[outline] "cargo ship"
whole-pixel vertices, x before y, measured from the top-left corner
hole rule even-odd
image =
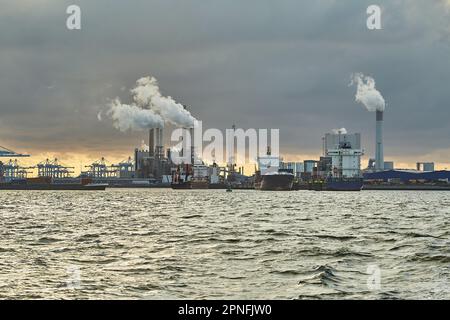
[[[292,190],[294,179],[294,174],[286,170],[279,169],[280,158],[276,156],[272,156],[271,153],[270,147],[268,147],[266,156],[258,157],[258,165],[259,169],[256,173],[255,178],[255,189],[259,190],[268,191],[288,191]]]
[[[293,188],[294,175],[291,173],[285,172],[281,172],[268,173],[261,176],[259,183],[255,183],[255,188],[259,190],[272,191],[289,191]]]
[[[108,184],[94,184],[91,179],[61,179],[55,180],[49,177],[39,177],[37,178],[30,178],[22,179],[0,182],[0,190],[68,190],[78,190],[85,191],[89,190],[92,191],[105,190]]]
[[[317,178],[309,183],[310,190],[323,191],[362,191],[364,183],[360,168],[360,158],[363,154],[363,150],[352,147],[352,144],[343,137],[343,142],[339,134],[339,143],[333,148],[328,149],[326,155],[323,159],[324,163],[327,158],[331,170],[326,170],[327,174],[320,178]]]
[[[172,178],[171,189],[208,189],[210,184],[208,176],[208,167],[203,164],[196,164],[192,165],[189,164],[179,165],[172,174]]]
[[[321,191],[361,191],[363,188],[363,179],[361,178],[330,178],[320,181],[316,181],[310,182],[309,187],[310,190]]]

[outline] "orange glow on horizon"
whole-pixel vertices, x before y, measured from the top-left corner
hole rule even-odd
[[[133,149],[126,152],[115,153],[109,152],[85,152],[81,151],[65,152],[48,152],[34,153],[30,152],[31,157],[25,158],[12,158],[17,160],[20,165],[26,167],[32,167],[47,159],[54,160],[56,157],[60,163],[65,166],[74,167],[74,172],[73,176],[78,176],[81,171],[87,171],[86,167],[95,161],[100,160],[103,155],[108,164],[116,164],[122,161],[127,160],[130,156],[133,160]],[[321,154],[283,154],[281,157],[284,162],[302,162],[305,160],[318,160]],[[403,159],[388,158],[387,161],[394,161],[396,169],[416,169],[416,161],[423,161],[419,159],[412,161],[408,161],[408,159]],[[247,176],[254,174],[256,162],[247,160],[249,163],[236,165],[236,171],[240,167],[244,167],[244,172]],[[446,170],[450,169],[450,162],[435,162],[435,170]],[[368,161],[368,157],[362,157],[361,164],[362,169],[366,168]],[[10,158],[0,158],[3,163],[8,162]],[[204,163],[212,164],[212,159],[206,159]],[[37,170],[29,170],[33,172],[30,176],[37,175]],[[225,162],[217,162],[221,166],[225,166]]]

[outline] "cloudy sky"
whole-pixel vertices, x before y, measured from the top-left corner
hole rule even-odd
[[[123,133],[114,129],[110,120],[98,121],[97,114],[109,100],[117,96],[127,102],[130,98],[127,92],[141,76],[152,75],[159,80],[162,93],[190,106],[192,113],[204,122],[204,126],[222,129],[230,128],[233,123],[242,128],[280,128],[281,150],[286,159],[295,160],[320,156],[321,136],[330,129],[343,127],[352,132],[361,132],[366,153],[373,155],[374,116],[354,101],[355,89],[348,86],[351,73],[360,72],[373,76],[387,103],[385,118],[385,160],[394,160],[404,166],[411,165],[418,160],[438,162],[442,168],[450,167],[450,3],[446,0],[392,0],[388,1],[334,0],[245,0],[139,0],[124,1],[0,0],[0,145],[35,155],[29,161],[36,162],[45,157],[57,156],[67,163],[78,165],[104,156],[113,161],[128,157],[148,134],[136,132]],[[66,27],[66,7],[71,4],[80,5],[82,12],[82,30],[69,32]],[[366,7],[375,3],[382,7],[382,30],[371,31],[366,28]]]

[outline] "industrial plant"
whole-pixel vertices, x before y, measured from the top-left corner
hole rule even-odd
[[[152,128],[148,130],[148,146],[134,149],[134,155],[117,163],[111,163],[103,157],[84,167],[79,176],[73,177],[75,168],[63,164],[57,159],[46,159],[33,166],[21,166],[16,158],[28,157],[31,155],[18,153],[0,146],[0,157],[9,160],[0,162],[0,189],[20,189],[103,190],[107,187],[145,188],[164,187],[176,189],[233,189],[347,191],[374,190],[450,190],[450,171],[435,171],[434,162],[417,162],[416,170],[406,169],[395,169],[394,161],[384,161],[383,129],[384,111],[375,110],[375,156],[369,158],[367,166],[362,169],[361,159],[365,152],[362,146],[360,133],[349,133],[345,128],[332,130],[322,136],[322,155],[317,159],[309,159],[302,162],[286,162],[281,158],[272,156],[269,146],[265,156],[256,159],[258,164],[253,175],[246,176],[243,169],[236,166],[232,156],[224,167],[214,162],[208,165],[197,155],[193,144],[195,131],[191,128],[183,128],[184,132],[189,132],[191,149],[187,150],[186,140],[180,154],[190,151],[191,160],[189,164],[174,163],[171,153],[171,149],[164,146],[164,128]],[[35,172],[37,177],[30,177]]]
[[[31,155],[18,153],[2,147],[0,151],[0,157],[9,159],[0,163],[0,189],[12,184],[26,190],[26,181],[38,189],[46,184],[58,185],[60,189],[70,184],[72,190],[75,185],[91,186],[98,190],[107,187],[145,188],[164,187],[178,189],[232,189],[346,191],[373,190],[443,190],[450,189],[450,171],[435,171],[433,162],[418,162],[416,170],[395,169],[394,163],[384,161],[383,142],[383,112],[376,112],[375,129],[376,133],[375,148],[375,157],[369,159],[367,167],[362,169],[361,158],[365,153],[362,147],[360,133],[349,133],[344,129],[334,130],[322,136],[322,155],[316,160],[307,159],[302,162],[288,162],[270,155],[270,147],[266,156],[258,159],[254,175],[245,176],[242,169],[230,160],[223,168],[215,162],[209,165],[195,156],[195,150],[191,147],[192,162],[188,164],[175,164],[172,160],[170,148],[165,148],[163,141],[164,129],[150,128],[148,135],[148,147],[135,148],[133,156],[116,163],[111,163],[103,157],[86,166],[79,176],[73,178],[74,168],[63,164],[57,159],[46,159],[33,166],[21,166],[16,158],[28,157]],[[265,184],[270,187],[261,188],[262,177],[266,175],[270,182]],[[268,158],[279,161],[277,166],[267,166]],[[34,172],[38,173],[35,178],[28,177]],[[194,134],[190,128],[191,132],[191,140]]]
[[[418,162],[416,170],[396,170],[393,162],[384,160],[383,129],[384,113],[386,105],[384,98],[376,88],[374,78],[360,74],[353,74],[351,84],[357,86],[355,101],[361,104],[370,112],[375,112],[375,156],[370,158],[366,168],[361,169],[361,157],[366,153],[362,147],[360,133],[348,133],[344,127],[325,134],[322,139],[322,154],[319,159],[300,162],[286,162],[277,155],[272,155],[271,146],[267,146],[266,155],[255,158],[257,164],[254,174],[249,176],[244,175],[243,167],[239,168],[235,162],[236,156],[232,154],[225,165],[221,166],[215,162],[208,164],[201,158],[194,146],[195,136],[194,126],[197,120],[191,115],[186,106],[176,102],[170,97],[161,96],[156,78],[146,77],[137,80],[135,88],[131,90],[134,101],[130,104],[122,104],[118,98],[109,104],[109,113],[115,127],[121,131],[134,130],[148,132],[148,145],[135,149],[133,155],[117,163],[111,163],[103,157],[84,167],[79,176],[74,177],[74,168],[63,164],[57,159],[46,159],[33,166],[23,167],[16,159],[31,155],[18,153],[0,146],[0,158],[7,158],[6,162],[0,161],[0,189],[77,190],[103,190],[107,187],[145,188],[168,187],[176,189],[249,189],[282,191],[293,190],[339,191],[384,190],[450,190],[450,171],[435,171],[434,162]],[[180,162],[174,161],[171,150],[164,145],[164,123],[169,123],[183,130],[181,154],[190,157],[190,161]],[[37,177],[29,176],[37,172]],[[234,125],[232,133],[237,129]]]

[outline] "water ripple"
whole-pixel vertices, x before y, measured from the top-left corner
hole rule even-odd
[[[112,189],[105,192],[71,192],[9,191],[0,193],[0,298],[116,299],[120,298],[151,299],[168,297],[176,299],[194,298],[279,299],[450,299],[450,223],[450,192],[401,192],[321,193],[305,191],[278,193],[250,191],[196,190],[182,192],[165,189]],[[370,288],[371,270],[379,270],[381,279],[379,288]]]

